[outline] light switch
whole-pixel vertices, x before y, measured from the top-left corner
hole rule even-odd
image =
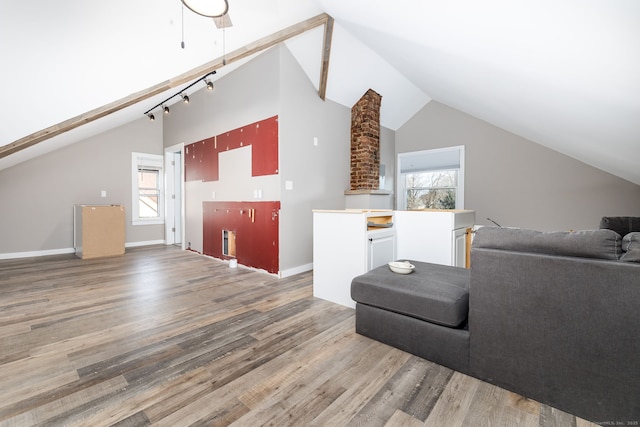
[[[293,190],[293,181],[290,180],[286,180],[285,183],[285,190]]]
[[[313,139],[313,144],[314,146],[318,146],[318,139],[319,138],[315,137]]]
[[[106,190],[101,190],[101,197],[105,198],[106,196],[107,198],[107,194]]]

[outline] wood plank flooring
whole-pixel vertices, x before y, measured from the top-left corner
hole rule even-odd
[[[95,260],[80,260],[72,255],[0,261],[0,426],[378,426],[590,426],[586,421],[355,334],[353,310],[312,297],[312,274],[306,273],[283,279],[242,268],[230,269],[225,263],[172,247],[159,246],[126,250],[125,256]]]

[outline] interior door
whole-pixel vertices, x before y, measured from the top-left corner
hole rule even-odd
[[[183,241],[184,211],[183,205],[184,167],[183,144],[165,149],[165,243],[168,245],[174,244],[179,245],[184,249]]]
[[[173,209],[174,213],[173,218],[173,227],[174,235],[173,244],[182,244],[182,179],[183,175],[182,170],[182,151],[173,152],[174,179],[173,196]]]

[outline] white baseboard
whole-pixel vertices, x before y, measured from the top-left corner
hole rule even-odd
[[[163,245],[165,244],[165,240],[155,240],[151,241],[133,242],[125,243],[125,248],[134,247],[146,246],[155,245]]]
[[[75,248],[63,248],[61,249],[45,250],[37,251],[33,251],[9,253],[0,253],[0,260],[26,258],[48,256],[54,255],[71,254],[75,254]],[[132,242],[126,243],[124,247],[136,247],[154,245],[165,244],[165,240],[153,240],[155,241]]]
[[[294,275],[297,274],[313,270],[313,263],[309,263],[309,264],[302,265],[300,266],[285,270],[280,271],[280,277],[283,278],[289,277]]]
[[[0,260],[9,259],[27,258],[36,257],[56,255],[67,254],[71,254],[75,253],[75,248],[64,248],[62,249],[47,250],[37,251],[19,252],[11,253],[4,253],[0,254]]]

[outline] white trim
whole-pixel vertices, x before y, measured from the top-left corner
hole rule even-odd
[[[164,224],[164,201],[165,197],[164,190],[164,155],[155,154],[132,152],[131,170],[132,202],[131,222],[133,226],[145,225]],[[144,166],[159,170],[159,190],[158,210],[159,217],[155,218],[139,218],[138,181],[138,170],[139,166]]]
[[[436,153],[448,151],[458,151],[459,155],[458,185],[456,193],[456,209],[463,210],[464,208],[465,166],[465,145],[460,145],[458,146],[454,146],[410,152],[400,153],[397,154],[396,175],[396,209],[401,210],[405,208],[405,196],[404,185],[401,178],[402,173],[401,170],[402,169],[401,164],[402,158],[428,153]]]
[[[165,221],[162,219],[154,219],[150,220],[136,220],[132,221],[132,225],[136,226],[143,225],[152,225],[165,224]]]
[[[180,169],[181,173],[180,186],[181,208],[180,212],[175,212],[173,200],[168,197],[164,198],[165,237],[167,245],[175,244],[171,224],[174,223],[173,219],[176,215],[180,215],[180,224],[181,246],[182,250],[186,250],[186,240],[185,235],[186,231],[185,218],[185,181],[184,176],[185,170],[184,166],[185,162],[184,142],[169,147],[165,147],[164,152],[164,161],[165,169],[164,173],[165,189],[165,195],[170,194],[170,190],[173,189],[174,185],[173,175],[174,169],[168,168],[168,162],[172,160],[172,155],[177,152],[181,153],[180,157],[181,165]]]
[[[285,278],[298,274],[313,270],[313,263],[310,263],[303,265],[289,269],[280,271],[279,277],[284,278]]]
[[[465,209],[465,173],[466,166],[465,165],[465,146],[463,145],[458,147],[460,151],[460,168],[458,174],[458,186],[456,194],[457,196],[456,204],[456,208],[461,210]]]
[[[75,254],[75,248],[63,248],[59,249],[36,251],[21,252],[11,253],[6,253],[0,254],[0,260],[26,258],[46,256],[66,254]]]
[[[0,260],[41,257],[46,256],[69,254],[74,254],[76,250],[73,248],[63,248],[59,249],[21,252],[9,253],[0,253]],[[130,248],[135,247],[157,245],[165,245],[165,240],[155,240],[153,241],[146,241],[125,243],[125,247]]]
[[[129,248],[136,247],[146,246],[157,245],[163,245],[165,244],[165,240],[152,240],[154,241],[149,241],[133,242],[125,243],[125,247]]]

